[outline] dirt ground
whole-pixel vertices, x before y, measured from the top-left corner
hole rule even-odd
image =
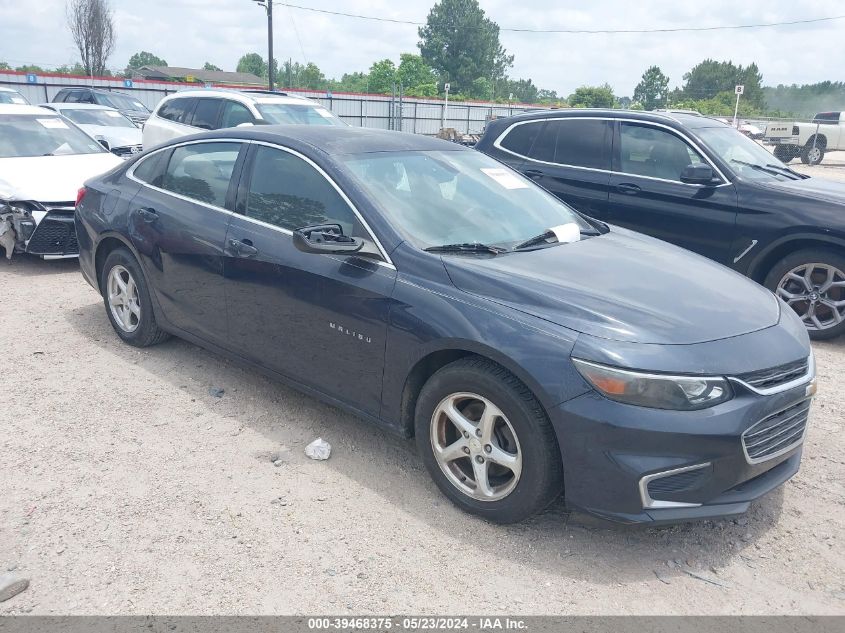
[[[83,281],[75,261],[46,262],[19,256],[9,266],[0,261],[0,361],[3,371],[0,423],[0,572],[10,569],[31,579],[30,588],[0,605],[0,614],[505,613],[532,614],[845,614],[845,403],[845,339],[816,345],[820,392],[813,409],[801,472],[784,486],[756,503],[744,518],[653,529],[608,527],[568,514],[560,503],[529,522],[504,528],[458,512],[434,487],[410,443],[396,439],[361,421],[177,339],[142,352],[121,343],[113,333],[98,295]],[[303,456],[304,446],[319,435],[333,443],[332,459],[317,463]],[[815,175],[845,178],[845,168],[799,168]],[[209,388],[224,388],[222,397],[211,396]]]

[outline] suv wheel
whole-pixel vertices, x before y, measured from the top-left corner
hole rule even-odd
[[[561,459],[556,438],[544,409],[524,384],[503,368],[485,359],[470,357],[453,362],[436,372],[424,386],[418,399],[415,418],[416,443],[425,465],[441,491],[462,509],[499,523],[510,523],[522,520],[542,510],[561,494],[563,479]]]
[[[815,148],[811,140],[801,151],[801,159],[802,163],[810,165],[817,165],[821,163],[824,157],[825,152],[825,148],[821,143],[817,143]]]
[[[763,284],[794,309],[804,323],[811,338],[816,340],[833,338],[845,332],[845,257],[835,252],[819,249],[807,249],[789,255],[776,265],[769,273]]]
[[[100,285],[102,289],[107,315],[115,331],[124,342],[137,347],[144,347],[160,343],[170,336],[157,326],[150,297],[142,271],[134,256],[126,248],[117,248],[109,254],[102,269]]]

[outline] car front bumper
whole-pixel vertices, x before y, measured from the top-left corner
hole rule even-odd
[[[772,395],[762,395],[738,388],[733,399],[715,407],[699,411],[683,412],[644,408],[611,401],[595,392],[585,394],[558,406],[551,415],[559,441],[564,467],[565,496],[568,507],[610,520],[625,523],[668,523],[744,513],[751,502],[787,481],[798,471],[809,412],[809,403],[815,390],[814,375],[802,384]],[[761,459],[749,458],[748,447],[754,443],[751,433],[771,425],[770,435],[793,438],[780,449]],[[782,427],[768,423],[783,419]]]

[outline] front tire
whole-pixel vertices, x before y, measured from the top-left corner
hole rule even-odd
[[[501,366],[480,357],[467,357],[454,362],[438,370],[422,388],[415,411],[415,431],[418,450],[430,474],[442,492],[461,509],[498,523],[518,522],[544,509],[562,492],[563,473],[560,453],[556,437],[544,409],[525,385]]]
[[[821,163],[824,157],[825,151],[825,146],[819,142],[817,142],[814,148],[812,139],[801,149],[801,163],[813,166]]]
[[[765,279],[764,285],[795,310],[807,328],[810,338],[816,340],[831,339],[845,333],[845,257],[837,252],[824,249],[807,249],[790,254],[774,266]]]
[[[142,270],[131,252],[124,248],[118,248],[111,252],[106,259],[101,274],[100,283],[107,315],[115,331],[124,342],[137,347],[147,347],[161,342],[169,338],[169,334],[159,328],[155,319],[150,296]]]

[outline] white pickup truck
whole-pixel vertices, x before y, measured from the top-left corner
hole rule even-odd
[[[774,156],[785,163],[799,156],[804,164],[816,165],[822,162],[826,151],[845,150],[845,112],[822,112],[815,115],[812,123],[794,123],[772,122],[767,125],[763,140],[765,144],[774,146]]]

